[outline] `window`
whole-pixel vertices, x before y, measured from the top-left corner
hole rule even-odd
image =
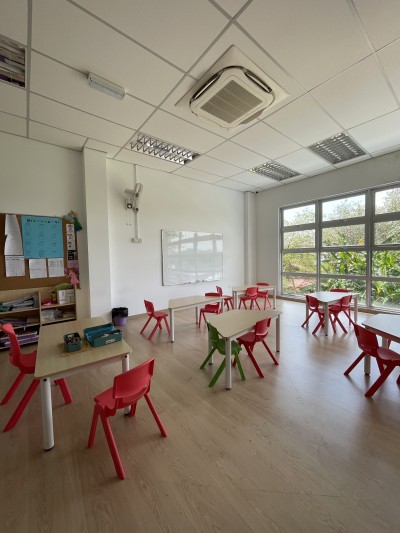
[[[294,295],[301,295],[314,290],[328,290],[332,288],[345,288],[359,292],[359,301],[368,307],[379,307],[400,309],[400,186],[368,190],[355,194],[320,200],[303,205],[281,208],[281,290],[283,294]]]

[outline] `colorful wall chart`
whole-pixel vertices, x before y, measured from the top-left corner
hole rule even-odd
[[[44,258],[59,258],[64,256],[63,248],[62,219],[54,217],[30,216],[21,216],[24,254],[25,259]]]

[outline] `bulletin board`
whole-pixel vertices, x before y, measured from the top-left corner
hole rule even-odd
[[[57,277],[30,278],[29,265],[29,259],[24,258],[25,268],[25,276],[19,276],[7,277],[6,272],[4,250],[6,237],[5,234],[5,226],[6,214],[0,212],[0,291],[9,290],[42,287],[53,287],[62,283],[69,283],[69,279],[65,275]],[[68,222],[64,219],[59,217],[50,217],[59,220],[62,225],[62,245],[64,265],[64,273],[68,266],[67,227]],[[22,233],[22,218],[30,215],[16,215]],[[77,244],[75,256],[77,261]],[[51,218],[49,217],[42,217],[45,218]]]

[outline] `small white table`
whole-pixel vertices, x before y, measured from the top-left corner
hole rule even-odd
[[[123,372],[129,370],[129,355],[132,349],[124,340],[95,348],[90,347],[87,351],[73,352],[69,355],[62,356],[64,348],[63,336],[68,333],[78,332],[83,338],[83,329],[109,322],[103,317],[98,317],[43,326],[40,329],[34,378],[40,379],[43,429],[44,449],[49,451],[54,445],[51,387],[51,381],[62,378],[103,365],[121,361]]]
[[[382,347],[388,347],[388,341],[391,340],[400,344],[400,315],[388,314],[381,313],[372,316],[364,321],[363,324],[365,328],[382,337]],[[364,359],[364,374],[370,374],[370,356],[366,356]]]
[[[271,309],[265,310],[232,310],[223,314],[213,316],[208,319],[211,325],[215,327],[219,333],[225,340],[225,359],[226,363],[225,368],[226,390],[231,389],[232,385],[231,360],[231,341],[235,339],[243,334],[252,330],[257,322],[269,317],[276,319],[276,351],[279,352],[280,348],[280,317],[282,311]]]
[[[257,287],[258,291],[263,292],[272,292],[273,298],[273,308],[276,309],[276,287],[268,285],[268,286],[254,284],[250,285],[245,285],[233,287],[232,290],[234,302],[234,309],[238,309],[238,295],[246,292],[247,288]]]
[[[321,291],[317,291],[319,292],[310,293],[309,296],[313,296],[317,299],[319,303],[323,304],[324,310],[324,332],[327,337],[329,330],[329,305],[340,301],[342,297],[351,295],[353,297],[354,307],[354,322],[357,322],[358,314],[358,293],[354,292],[341,292]],[[309,310],[307,300],[306,301],[306,318],[309,314]]]
[[[224,300],[222,296],[212,296],[197,295],[193,296],[190,296],[174,299],[169,300],[168,305],[169,316],[170,326],[170,338],[171,342],[174,342],[174,315],[175,311],[191,308],[196,308],[196,323],[198,323],[199,317],[199,307],[209,303],[217,302],[221,302],[221,311],[223,312],[224,308],[223,304]]]

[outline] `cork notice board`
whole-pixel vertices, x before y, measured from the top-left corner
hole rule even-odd
[[[29,269],[29,260],[25,258],[25,276],[20,276],[6,277],[6,272],[4,250],[5,242],[6,238],[5,233],[5,223],[6,215],[0,212],[0,291],[29,288],[35,288],[39,285],[42,287],[52,287],[62,283],[69,283],[69,279],[65,275],[60,277],[30,278]],[[63,251],[64,267],[65,270],[68,265],[68,256],[66,232],[68,222],[64,219],[59,218],[62,223]],[[17,215],[17,219],[22,233],[21,217],[25,215]]]

